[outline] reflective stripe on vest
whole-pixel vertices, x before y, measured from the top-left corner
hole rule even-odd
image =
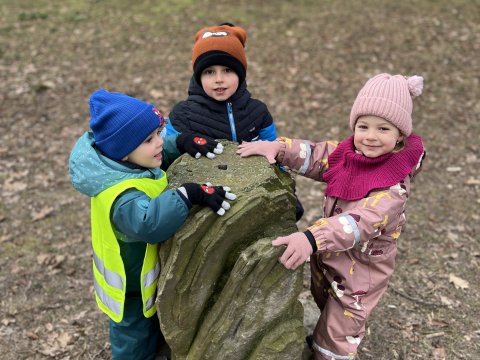
[[[158,277],[160,273],[160,266],[158,262],[155,265],[154,269],[150,270],[144,277],[144,286],[147,287],[148,287],[153,284]]]
[[[91,199],[91,220],[92,230],[93,262],[94,283],[97,305],[104,312],[115,322],[120,322],[123,318],[123,313],[126,291],[126,277],[124,265],[120,253],[120,248],[110,221],[110,210],[116,198],[127,189],[135,188],[143,192],[151,198],[158,196],[167,186],[166,174],[164,172],[162,177],[158,180],[150,179],[128,179],[109,188]],[[160,273],[160,266],[158,258],[158,245],[147,244],[140,279],[144,315],[149,318],[156,313],[155,300],[157,280]]]
[[[142,286],[142,297],[144,304],[144,312],[148,313],[153,310],[153,315],[156,310],[154,306],[155,304],[155,300],[157,280],[160,273],[160,265],[158,259],[158,255],[157,246],[156,244],[154,250],[156,255],[155,260],[154,268],[144,274],[142,267],[142,277],[143,281]],[[146,264],[144,261],[144,268]],[[147,247],[152,245],[148,244]]]
[[[117,316],[121,315],[122,308],[122,304],[120,302],[116,301],[107,294],[99,284],[95,277],[94,278],[94,286],[96,294],[96,295],[103,304],[111,311]]]
[[[116,288],[120,290],[123,290],[124,284],[122,277],[118,274],[105,268],[104,263],[97,255],[94,250],[93,252],[93,260],[97,270],[102,274],[106,281],[109,285]]]

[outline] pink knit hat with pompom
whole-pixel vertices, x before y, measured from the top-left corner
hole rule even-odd
[[[356,122],[359,117],[365,115],[372,115],[380,117],[390,122],[398,128],[404,135],[409,136],[412,131],[412,98],[421,95],[423,87],[423,77],[419,76],[405,77],[401,75],[391,75],[386,73],[382,73],[371,78],[360,91],[352,107],[350,118],[350,126],[353,131]]]

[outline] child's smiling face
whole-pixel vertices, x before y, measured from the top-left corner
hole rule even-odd
[[[231,97],[236,91],[239,85],[239,76],[231,69],[221,65],[214,65],[204,69],[201,74],[200,78],[202,87],[208,96],[218,101],[225,101]]]
[[[163,126],[155,130],[147,137],[143,143],[138,146],[135,150],[122,159],[124,161],[128,161],[132,163],[136,164],[145,168],[154,168],[159,167],[162,163],[162,154],[164,141],[162,136],[162,132],[166,128]]]
[[[359,117],[355,125],[354,132],[354,144],[357,150],[361,152],[365,157],[373,158],[392,152],[395,148],[397,141],[402,141],[403,137],[398,128],[388,121],[380,117],[368,115]]]

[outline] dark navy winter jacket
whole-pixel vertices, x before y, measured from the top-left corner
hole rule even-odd
[[[250,93],[247,89],[245,81],[241,84],[233,96],[226,101],[217,101],[207,95],[200,84],[192,77],[189,87],[189,95],[187,99],[176,104],[169,115],[169,122],[167,126],[167,136],[179,132],[192,131],[216,139],[225,139],[241,143],[243,141],[267,140],[272,141],[276,139],[277,133],[272,117],[267,107],[263,102],[252,98]]]

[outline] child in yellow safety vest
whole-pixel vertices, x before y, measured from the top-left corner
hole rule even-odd
[[[156,286],[160,268],[158,257],[158,244],[168,239],[183,225],[193,204],[208,206],[219,215],[223,215],[231,206],[225,199],[234,200],[236,196],[227,188],[206,184],[186,183],[175,190],[165,190],[167,179],[163,170],[182,153],[186,152],[197,157],[204,155],[211,158],[223,151],[222,146],[212,139],[192,133],[164,137],[166,123],[161,112],[151,104],[120,93],[97,90],[90,97],[90,131],[83,134],[77,141],[71,153],[69,161],[70,178],[75,189],[91,198],[91,216],[94,284],[96,300],[100,309],[110,317],[110,339],[113,359],[155,359],[157,348],[164,340],[160,330],[155,304]]]

